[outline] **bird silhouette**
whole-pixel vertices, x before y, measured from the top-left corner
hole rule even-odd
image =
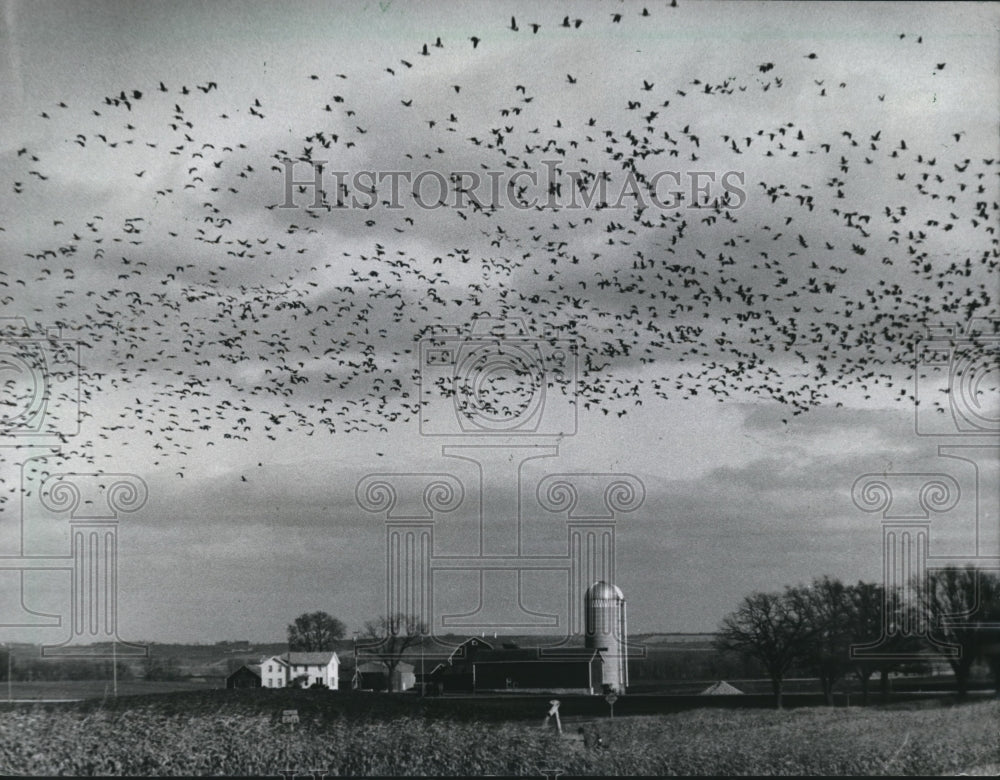
[[[288,116],[270,91],[256,97],[212,72],[192,89],[98,73],[94,99],[64,92],[26,111],[25,125],[39,132],[13,141],[3,162],[9,189],[1,239],[15,261],[2,268],[0,296],[7,307],[44,299],[72,332],[85,333],[95,367],[80,380],[92,407],[102,392],[134,387],[142,396],[100,424],[102,434],[151,440],[158,462],[183,462],[199,443],[379,429],[417,420],[427,400],[414,375],[420,341],[437,326],[486,312],[549,327],[551,341],[575,340],[579,370],[572,387],[582,409],[616,421],[635,405],[658,398],[765,398],[798,414],[878,383],[904,390],[920,324],[996,312],[996,158],[975,129],[945,115],[914,129],[908,145],[871,109],[908,99],[896,85],[844,81],[852,71],[834,56],[796,49],[760,55],[738,47],[722,73],[694,60],[681,71],[650,66],[649,52],[619,51],[615,77],[574,64],[571,75],[552,58],[553,34],[569,52],[583,52],[593,30],[653,35],[675,29],[677,16],[651,11],[586,14],[587,36],[570,35],[585,19],[538,16],[552,36],[518,38],[518,55],[488,78],[463,70],[461,87],[448,57],[400,59],[444,46],[433,31],[417,28],[334,76],[289,64],[303,110]],[[425,207],[393,208],[392,182],[331,181],[326,192],[316,193],[312,175],[329,150],[358,161],[384,154],[385,170],[442,170],[443,160],[460,161],[437,189],[429,172],[415,190]],[[68,172],[83,172],[123,195],[98,216],[55,197]],[[716,176],[707,199],[688,186],[664,187],[682,160],[693,169],[761,172],[727,191]],[[484,196],[485,171],[505,173],[501,205]],[[944,62],[913,76],[925,87],[960,88],[938,77]],[[471,36],[477,62],[487,68],[496,52]],[[482,388],[484,403],[507,403],[500,382]],[[510,11],[485,11],[498,35]],[[587,200],[586,207],[564,209],[543,205],[546,201]],[[672,209],[653,203],[669,188],[678,190]],[[295,181],[275,198],[274,178]],[[13,242],[11,224],[33,225]],[[939,246],[963,247],[959,254],[939,255]],[[50,203],[41,220],[32,216],[40,203]]]

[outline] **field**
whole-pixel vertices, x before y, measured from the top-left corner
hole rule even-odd
[[[11,697],[15,700],[37,700],[82,699],[112,697],[114,688],[111,680],[61,680],[59,681],[14,681],[10,687]],[[132,696],[190,690],[201,690],[213,687],[212,683],[185,681],[164,681],[125,680],[117,682],[118,696]],[[0,705],[6,700],[8,692],[7,684],[0,682]],[[214,687],[218,687],[218,682],[214,682]]]
[[[64,704],[4,705],[0,711],[0,774],[111,775],[257,775],[277,777],[283,770],[334,775],[541,775],[544,770],[559,770],[568,775],[628,774],[637,775],[705,774],[834,775],[995,773],[1000,766],[1000,744],[997,739],[1000,704],[995,698],[958,705],[938,700],[864,708],[801,707],[787,710],[709,708],[660,715],[601,717],[575,715],[573,699],[563,701],[564,737],[534,714],[544,702],[537,700],[527,709],[517,700],[492,709],[470,699],[425,699],[303,691],[201,691]],[[282,723],[282,710],[296,709],[301,720],[295,725]]]

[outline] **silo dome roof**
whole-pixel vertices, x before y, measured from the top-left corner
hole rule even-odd
[[[604,581],[597,581],[587,590],[585,598],[590,599],[600,599],[604,600],[611,599],[624,600],[624,596],[622,592],[619,588]]]

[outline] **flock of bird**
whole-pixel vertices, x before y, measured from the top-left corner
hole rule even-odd
[[[540,339],[575,340],[579,350],[578,404],[612,420],[659,398],[763,399],[784,404],[792,415],[889,385],[900,400],[912,403],[914,348],[927,326],[997,315],[997,157],[970,143],[962,126],[938,138],[906,139],[867,122],[901,98],[836,75],[821,50],[762,62],[729,61],[697,75],[653,60],[633,83],[581,63],[555,75],[533,63],[463,84],[462,69],[434,69],[434,59],[501,56],[507,46],[572,46],[574,37],[630,27],[651,36],[685,10],[674,2],[653,9],[628,6],[589,18],[547,17],[543,6],[530,19],[506,18],[466,39],[431,34],[376,65],[302,73],[294,89],[307,109],[288,117],[274,95],[244,95],[243,86],[211,73],[200,83],[114,84],[97,105],[75,105],[69,96],[34,119],[71,128],[57,145],[28,138],[2,161],[5,224],[0,225],[2,311],[82,341],[84,413],[106,392],[127,390],[132,398],[115,419],[96,420],[99,437],[149,437],[162,459],[183,456],[218,439],[377,430],[415,421],[420,412],[418,342],[443,325],[463,325],[478,316],[521,318]],[[318,163],[328,170],[441,171],[450,186],[436,201],[424,191],[392,193],[386,180],[331,180],[320,204],[311,183]],[[99,214],[60,172],[83,169],[117,194]],[[689,186],[689,171],[718,171],[709,196],[697,204]],[[470,185],[491,170],[512,186],[491,200]],[[29,231],[18,226],[62,203],[66,213]],[[932,47],[922,36],[900,33],[885,45]],[[684,199],[677,208],[659,208],[668,184]],[[949,73],[928,51],[927,79]],[[724,171],[744,172],[731,189],[720,187]],[[549,184],[531,188],[518,172],[533,172]],[[608,198],[569,209],[602,187]],[[92,441],[67,443],[85,457]],[[847,104],[861,107],[857,117],[840,113]]]

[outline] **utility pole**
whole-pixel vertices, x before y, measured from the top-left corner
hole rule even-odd
[[[360,675],[358,667],[357,642],[358,633],[356,630],[353,634],[353,646],[354,668],[354,672],[352,678],[352,690],[358,690],[360,687]]]

